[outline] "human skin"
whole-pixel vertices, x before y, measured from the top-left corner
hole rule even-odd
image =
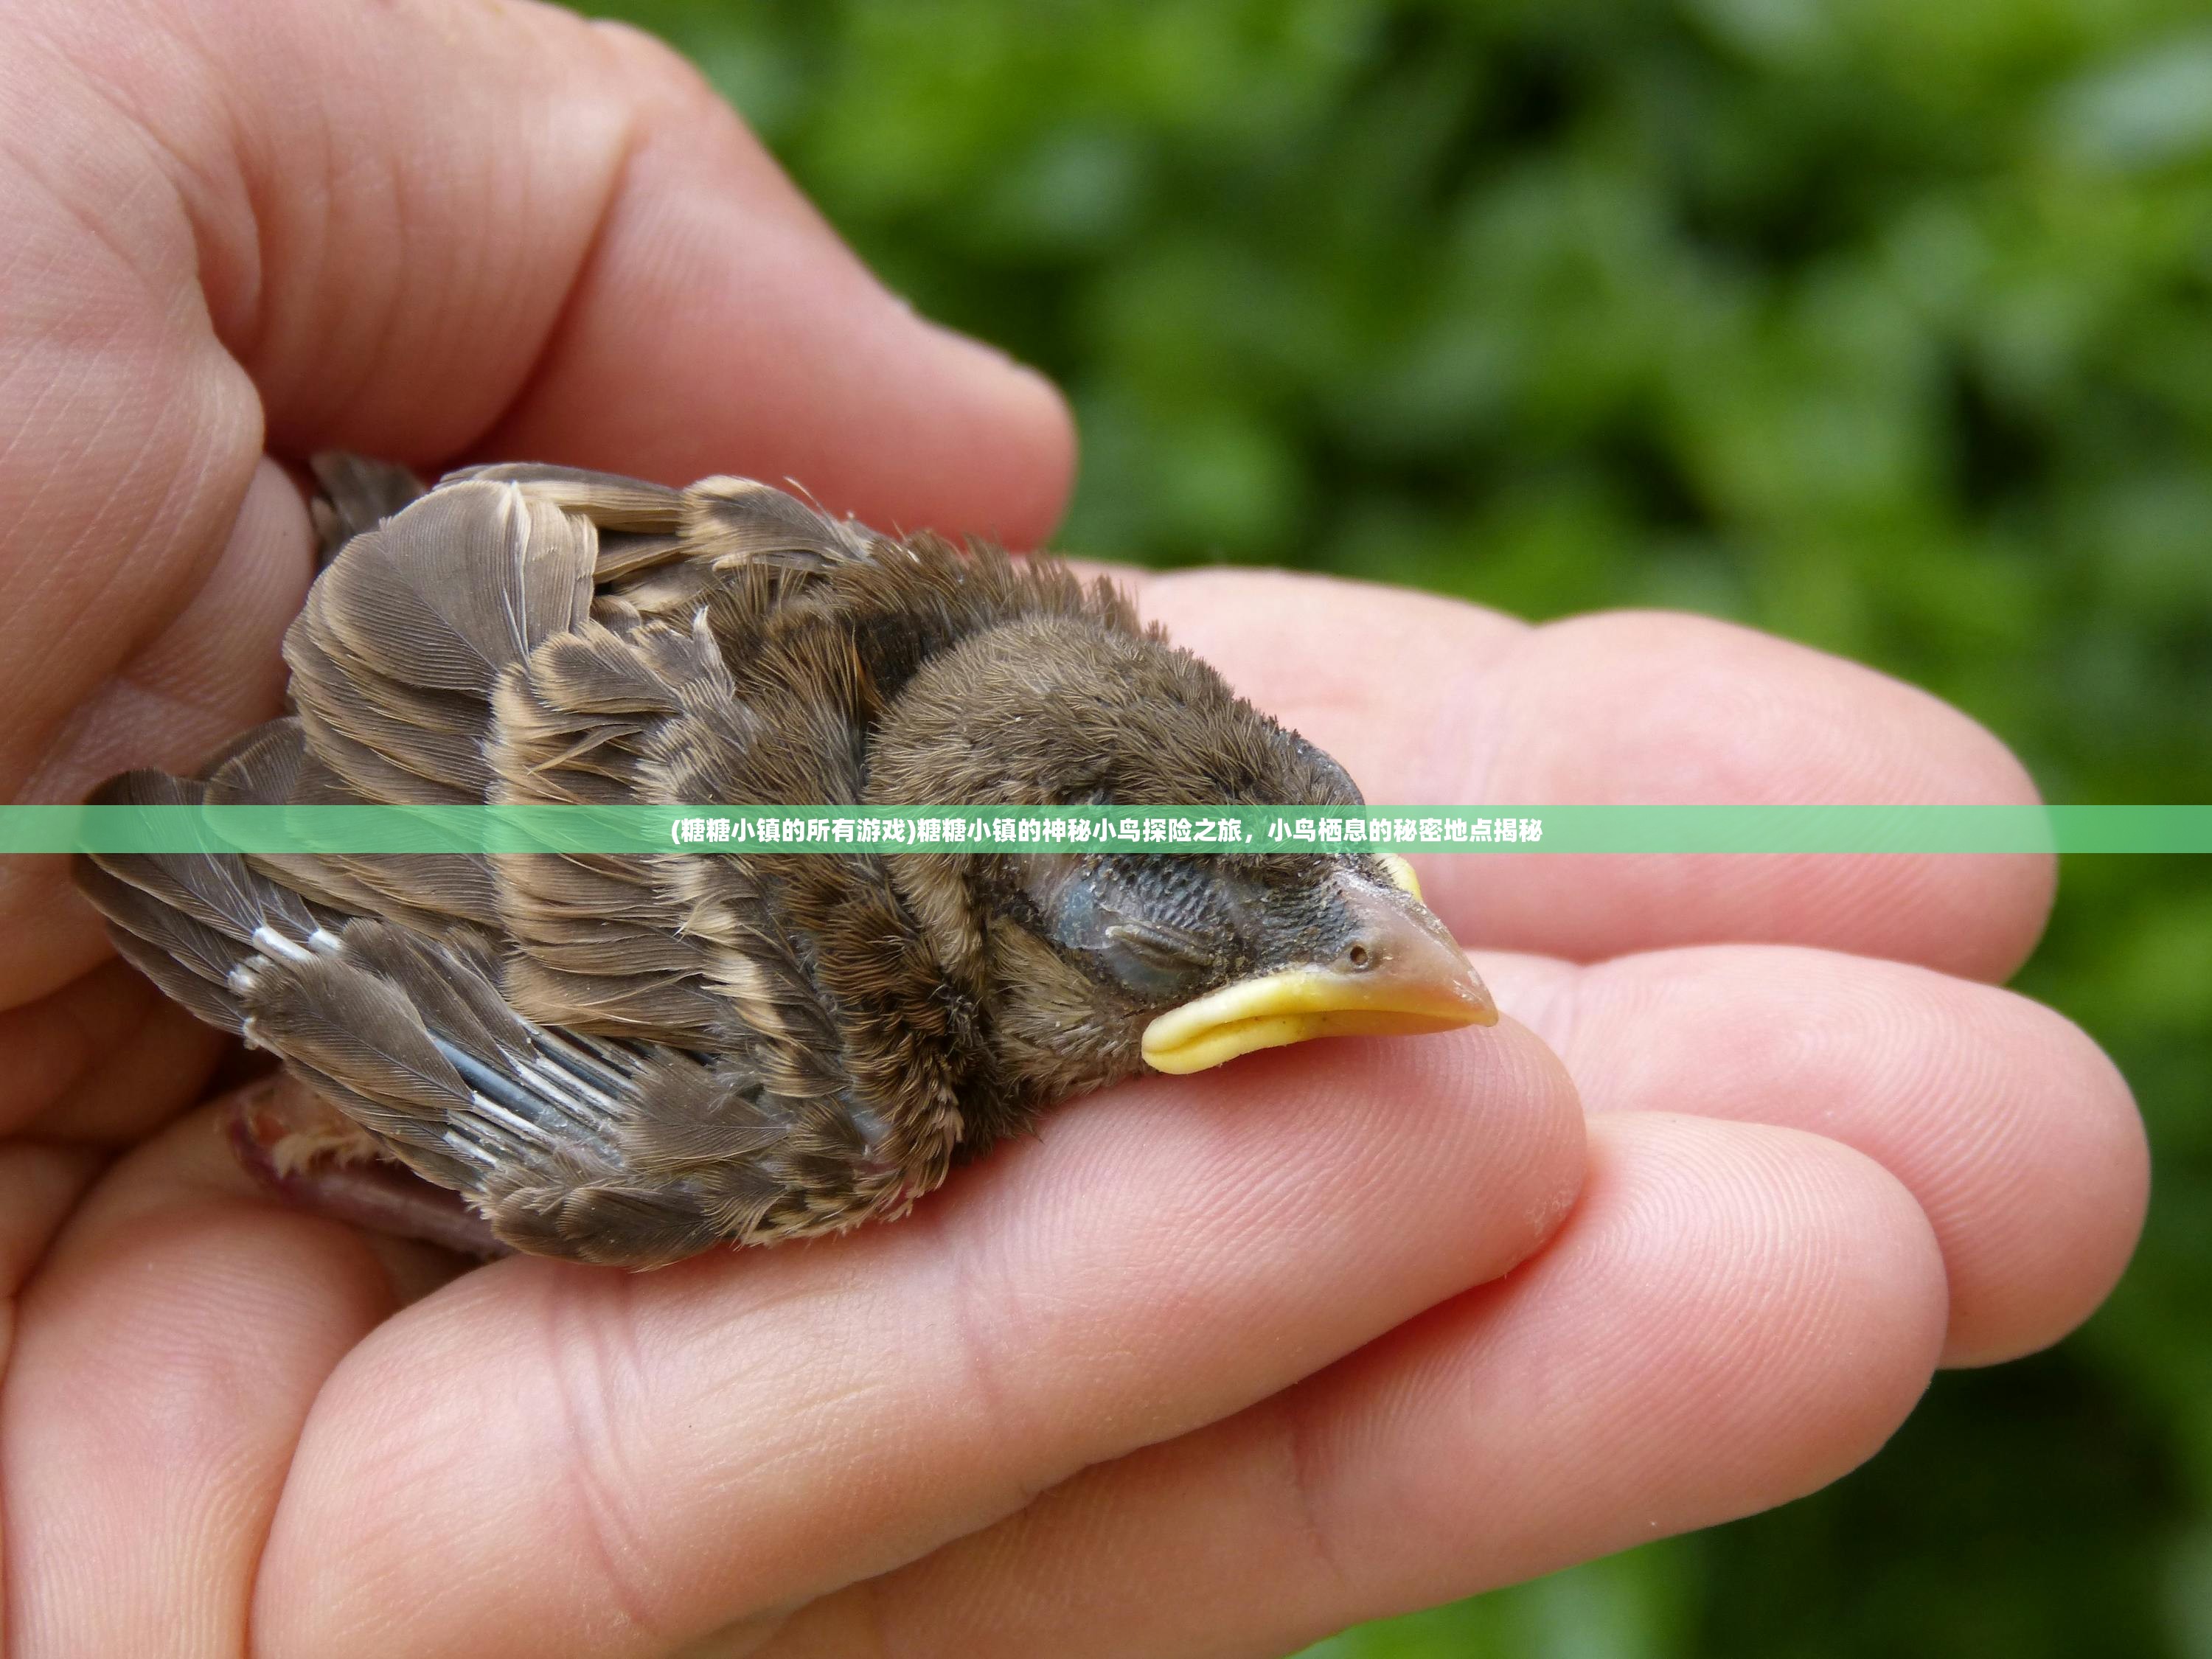
[[[1508,1013],[1495,1030],[1314,1045],[1095,1097],[959,1176],[905,1221],[799,1249],[716,1253],[646,1276],[519,1258],[480,1269],[270,1203],[232,1165],[203,1095],[219,1041],[115,963],[52,859],[0,867],[1,1498],[9,1651],[253,1655],[1278,1655],[1330,1630],[1776,1504],[1841,1475],[1883,1443],[1939,1365],[1996,1362],[2054,1341],[2094,1308],[2126,1261],[2146,1197],[2143,1139],[2124,1082],[2073,1025],[1999,988],[2039,935],[2054,878],[2045,860],[1439,858],[1420,873]],[[278,706],[281,637],[311,574],[307,515],[283,459],[340,446],[434,465],[495,455],[577,463],[680,482],[716,471],[793,478],[872,522],[1037,542],[1056,519],[1073,465],[1066,410],[1036,377],[916,319],[875,285],[692,73],[641,36],[521,4],[27,0],[0,18],[1,787],[15,800],[70,800],[125,764],[180,769]],[[1613,614],[1535,628],[1443,599],[1295,577],[1198,573],[1132,580],[1145,611],[1344,762],[1375,800],[2030,801],[2031,781],[1999,743],[1955,711],[1872,672],[1692,617]]]

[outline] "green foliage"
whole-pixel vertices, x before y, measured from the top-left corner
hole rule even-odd
[[[1724,614],[1881,665],[1965,706],[2015,745],[2056,800],[2212,800],[2212,12],[2199,0],[630,0],[607,6],[671,38],[707,67],[865,256],[925,310],[1042,365],[1071,390],[1085,430],[1085,473],[1065,543],[1103,556],[1283,562],[1412,583],[1538,616],[1631,603]],[[2030,1364],[1943,1381],[1888,1453],[1834,1490],[1777,1514],[1323,1644],[1326,1656],[2212,1654],[2212,875],[2197,861],[2075,860],[2027,988],[2088,1025],[2136,1084],[2154,1136],[2160,1181],[2145,1249],[2115,1302],[2083,1334]]]

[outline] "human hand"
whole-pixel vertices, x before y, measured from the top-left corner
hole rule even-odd
[[[958,1178],[906,1221],[806,1248],[712,1255],[644,1277],[517,1259],[477,1271],[263,1201],[232,1168],[198,1098],[216,1040],[111,961],[53,861],[18,861],[0,883],[0,1243],[16,1297],[0,1423],[9,1638],[22,1652],[528,1653],[1279,1653],[1325,1631],[1777,1503],[1831,1480],[1881,1443],[1939,1363],[1985,1363],[2053,1340],[2097,1303],[2124,1261],[2143,1203],[2142,1146],[2124,1085],[2073,1027],[1996,988],[2039,929],[2051,872],[2036,859],[1483,859],[1425,864],[1428,896],[1480,958],[1510,1018],[1496,1031],[1319,1045],[1086,1101]],[[790,477],[873,521],[1036,539],[1056,514],[1071,465],[1064,414],[1036,380],[915,320],[867,279],[689,71],[639,38],[523,6],[87,8],[41,0],[0,25],[0,195],[15,241],[1,269],[1,672],[15,715],[0,752],[14,799],[70,800],[121,765],[186,766],[276,705],[279,639],[310,574],[307,516],[276,455],[339,445],[420,462],[516,454],[683,480],[721,469]],[[1249,695],[1338,755],[1377,800],[2014,800],[2031,798],[2018,765],[1965,719],[1880,676],[1691,617],[1595,617],[1535,630],[1462,605],[1338,583],[1205,573],[1146,580],[1142,605]]]

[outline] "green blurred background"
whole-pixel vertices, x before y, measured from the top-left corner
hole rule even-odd
[[[867,259],[927,313],[1000,343],[1069,388],[1085,435],[1084,475],[1063,544],[1161,564],[1211,559],[1285,563],[1417,585],[1540,617],[1621,604],[1683,607],[1741,620],[1893,671],[1967,708],[2021,752],[2053,800],[2212,801],[2212,6],[2180,0],[599,0],[692,54]],[[2212,1656],[2212,872],[2202,860],[2072,860],[2049,938],[2020,983],[2087,1026],[2135,1084],[2156,1146],[2157,1193],[2141,1255],[2110,1306],[2054,1352],[1983,1374],[1946,1375],[1884,1454],[1832,1489],[1781,1511],[1323,1643],[1316,1659],[1583,1656]]]

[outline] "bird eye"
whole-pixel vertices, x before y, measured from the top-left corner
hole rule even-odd
[[[1183,929],[1140,918],[1115,922],[1104,930],[1109,943],[1164,972],[1183,972],[1210,968],[1216,954],[1205,939]]]

